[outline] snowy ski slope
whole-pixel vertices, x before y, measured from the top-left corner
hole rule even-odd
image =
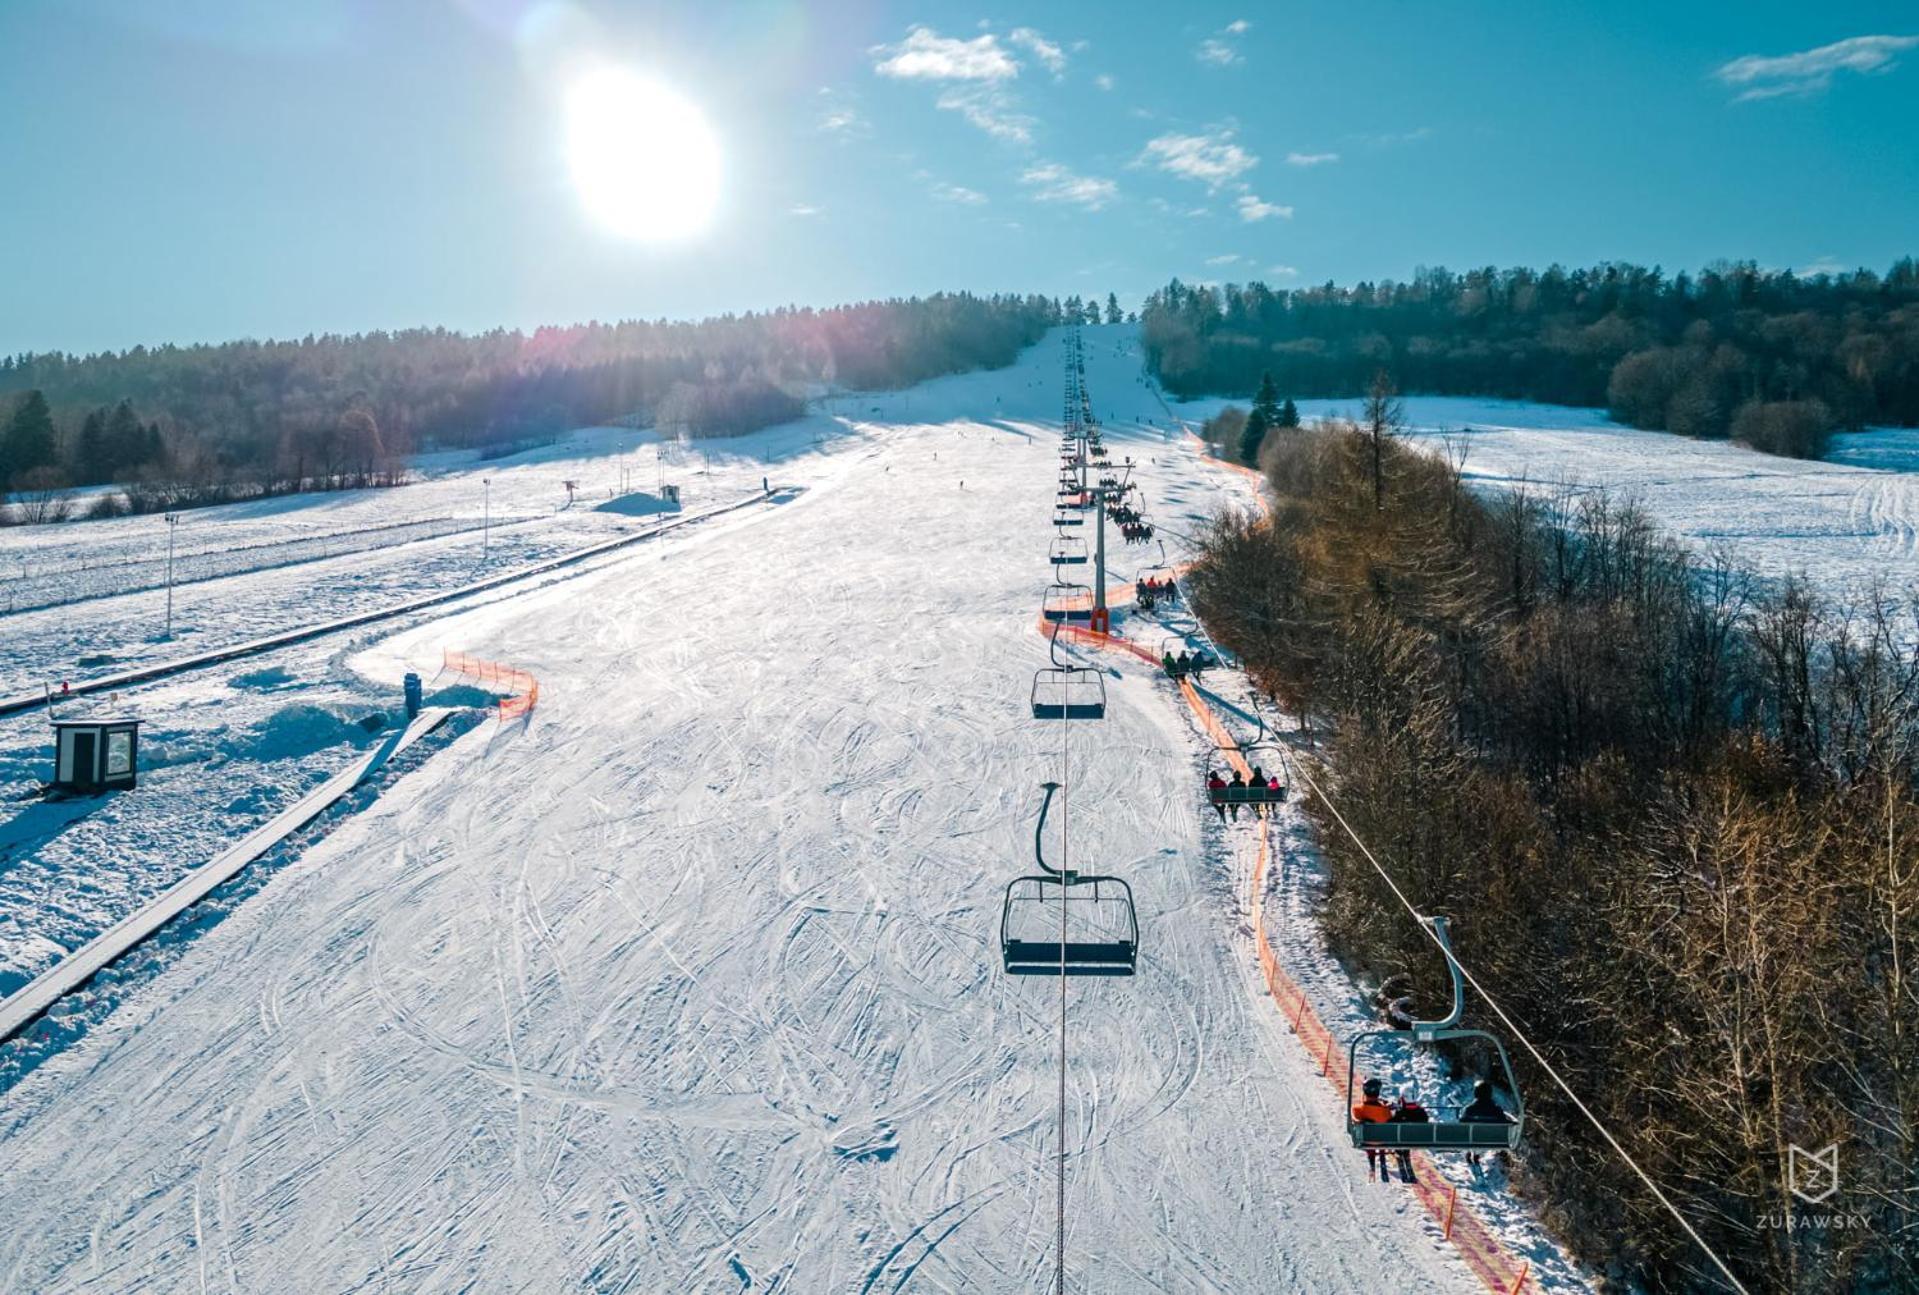
[[[0,1097],[0,1290],[993,1291],[1041,1289],[1052,1275],[1053,981],[1002,977],[994,944],[1002,886],[1027,870],[1038,783],[1062,774],[1059,728],[1026,716],[1027,686],[1047,654],[1033,623],[1047,568],[1061,359],[1057,332],[1010,370],[951,379],[860,404],[864,447],[839,454],[795,503],[713,525],[578,579],[401,631],[355,661],[385,685],[456,646],[533,670],[544,695],[529,724],[478,728],[281,874],[86,1038]],[[1070,1285],[1086,1291],[1476,1290],[1399,1188],[1367,1183],[1336,1106],[1254,981],[1233,895],[1237,856],[1195,794],[1201,752],[1171,690],[1137,662],[1111,657],[1109,718],[1072,728],[1068,809],[1073,855],[1131,880],[1144,928],[1138,978],[1072,984]],[[1138,374],[1132,329],[1089,330],[1089,382],[1118,454],[1135,453],[1156,520],[1175,533],[1246,485],[1133,419],[1160,414]]]

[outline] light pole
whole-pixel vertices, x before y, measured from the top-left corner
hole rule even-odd
[[[490,549],[490,478],[483,478],[483,562],[487,560]]]
[[[164,636],[166,640],[171,640],[171,625],[173,614],[173,575],[175,531],[179,520],[178,513],[167,512],[164,516],[168,533],[166,577],[166,626]]]

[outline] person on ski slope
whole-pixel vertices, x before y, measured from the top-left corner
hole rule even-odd
[[[1209,798],[1222,822],[1226,817],[1226,810],[1223,798],[1219,793],[1223,793],[1227,785],[1215,770],[1209,769],[1207,783]]]
[[[1515,1122],[1512,1116],[1501,1107],[1494,1098],[1492,1086],[1489,1082],[1482,1080],[1475,1084],[1473,1102],[1461,1110],[1459,1120],[1465,1123],[1480,1123],[1511,1124]],[[1476,1168],[1481,1165],[1481,1152],[1470,1152],[1467,1157],[1468,1163]]]
[[[1392,1118],[1392,1109],[1382,1099],[1382,1084],[1379,1079],[1369,1077],[1362,1086],[1363,1099],[1351,1109],[1353,1121],[1364,1123],[1389,1123]],[[1369,1181],[1373,1179],[1376,1169],[1379,1182],[1390,1182],[1388,1149],[1368,1147],[1366,1151]]]
[[[1391,1123],[1430,1123],[1430,1115],[1419,1102],[1415,1086],[1409,1083],[1401,1088],[1398,1102],[1394,1108]],[[1417,1181],[1413,1169],[1410,1149],[1399,1149],[1396,1154],[1401,1180],[1409,1184]]]

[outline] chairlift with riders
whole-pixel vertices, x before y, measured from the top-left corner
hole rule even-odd
[[[1458,1028],[1464,1005],[1464,979],[1450,946],[1447,917],[1421,918],[1429,926],[1447,961],[1453,992],[1452,1010],[1440,1021],[1412,1021],[1409,1028],[1363,1031],[1350,1042],[1347,1091],[1350,1096],[1359,1091],[1358,1060],[1362,1047],[1372,1045],[1400,1060],[1409,1060],[1417,1044],[1453,1041],[1468,1042],[1488,1049],[1501,1075],[1500,1083],[1511,1096],[1511,1110],[1501,1110],[1501,1118],[1434,1120],[1419,1122],[1375,1122],[1356,1118],[1349,1099],[1348,1130],[1353,1146],[1362,1149],[1377,1149],[1478,1152],[1517,1149],[1523,1141],[1525,1114],[1523,1098],[1504,1045],[1495,1035],[1482,1030]]]

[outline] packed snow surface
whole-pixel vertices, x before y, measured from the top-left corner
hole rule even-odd
[[[1408,436],[1435,453],[1462,454],[1466,479],[1489,488],[1604,490],[1622,500],[1637,500],[1662,526],[1703,554],[1721,550],[1767,578],[1799,573],[1836,598],[1847,599],[1882,579],[1896,592],[1919,584],[1919,430],[1877,429],[1836,436],[1829,461],[1806,461],[1768,455],[1725,441],[1704,441],[1620,426],[1599,410],[1458,397],[1408,396],[1404,401]],[[1359,415],[1359,400],[1298,401],[1302,419]],[[1211,400],[1172,406],[1193,425],[1227,402]]]
[[[1040,782],[1065,781],[1053,849],[1132,882],[1144,930],[1137,978],[1069,983],[1069,1287],[1102,1291],[1472,1291],[1476,1284],[1401,1187],[1367,1182],[1336,1102],[1259,988],[1236,894],[1250,828],[1217,824],[1197,793],[1204,752],[1171,687],[1132,657],[1107,656],[1108,718],[1064,726],[1030,719],[1026,693],[1047,651],[1033,624],[1048,568],[1062,349],[1057,332],[1012,368],[844,402],[837,441],[778,449],[796,501],[703,524],[567,581],[357,640],[350,661],[317,646],[133,693],[193,716],[178,743],[234,743],[228,762],[347,758],[351,697],[391,693],[405,668],[432,675],[448,645],[532,670],[543,696],[528,722],[476,727],[287,867],[91,1032],[0,1094],[0,1290],[959,1291],[1044,1289],[1051,1277],[1057,981],[1002,976],[995,947],[1003,886],[1028,871]],[[1149,509],[1173,539],[1246,486],[1173,434],[1139,371],[1134,330],[1089,329],[1089,382],[1118,454],[1137,457]],[[1114,546],[1122,577],[1160,555]],[[109,842],[80,865],[111,873]]]

